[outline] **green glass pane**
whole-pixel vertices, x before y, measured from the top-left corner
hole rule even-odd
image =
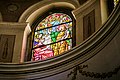
[[[43,29],[49,27],[57,25],[68,22],[72,21],[72,20],[67,14],[61,13],[55,13],[53,14],[52,14],[48,16],[43,20],[39,23],[36,29],[37,30]]]

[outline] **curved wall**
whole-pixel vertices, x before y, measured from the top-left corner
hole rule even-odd
[[[120,78],[120,71],[119,73],[120,67],[120,57],[119,59],[120,53],[119,47],[120,48],[120,39],[120,5],[118,5],[114,10],[105,24],[92,35],[87,39],[77,46],[70,50],[71,51],[65,52],[68,54],[61,55],[52,59],[44,60],[46,61],[28,62],[20,64],[0,64],[0,79],[7,80],[27,80],[25,79],[34,80],[32,79],[37,80],[79,80],[83,79],[88,80],[96,80],[100,79],[111,80],[119,80]]]

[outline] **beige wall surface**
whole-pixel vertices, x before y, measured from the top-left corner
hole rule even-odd
[[[83,40],[83,20],[84,16],[85,16],[91,12],[91,11],[95,10],[95,31],[96,31],[100,28],[102,24],[101,23],[101,15],[100,8],[100,4],[99,0],[89,0],[84,4],[79,7],[79,8],[74,10],[73,13],[75,17],[76,21],[76,43],[77,45],[81,43]]]
[[[26,25],[26,23],[15,23],[5,22],[1,22],[0,25],[0,34],[13,35],[17,36],[15,38],[14,50],[13,53],[13,57],[12,62],[15,63],[19,63],[20,62],[21,54],[23,39],[24,32]]]

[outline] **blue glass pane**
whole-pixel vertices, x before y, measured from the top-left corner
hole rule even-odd
[[[33,47],[32,54],[33,52],[32,56],[32,60],[34,61],[39,60],[44,60],[51,57],[56,56],[72,48],[72,20],[67,14],[61,13],[55,13],[53,14],[52,14],[48,16],[43,20],[39,23],[35,30],[34,35]]]
[[[52,14],[47,17],[42,21],[39,23],[36,29],[37,30],[38,30],[49,27],[57,25],[68,22],[72,21],[72,20],[68,15],[61,13],[55,13],[53,14]]]

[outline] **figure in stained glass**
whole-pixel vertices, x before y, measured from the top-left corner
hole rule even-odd
[[[72,19],[67,14],[61,13],[54,13],[48,16],[39,23],[35,30],[34,35],[33,48],[32,52],[33,52],[32,60],[35,61],[40,60],[44,60],[48,58],[50,58],[54,56],[56,56],[63,53],[64,52],[72,48]]]

